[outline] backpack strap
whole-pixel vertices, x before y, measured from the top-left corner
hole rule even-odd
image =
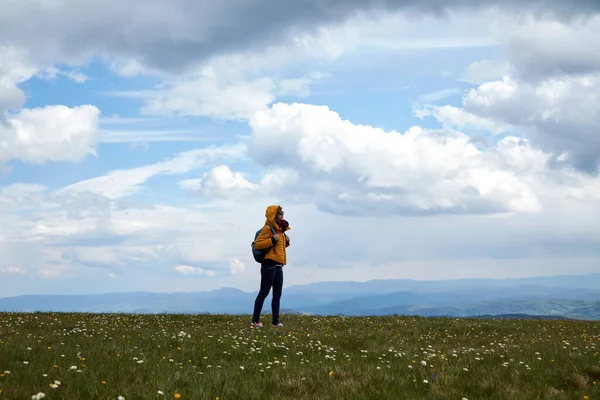
[[[268,224],[268,225],[270,228],[274,236],[276,233],[276,232],[272,225]]]

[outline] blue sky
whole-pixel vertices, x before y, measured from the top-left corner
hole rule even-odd
[[[43,8],[33,11],[12,3],[0,7],[0,85],[0,296],[40,293],[101,293],[115,291],[185,291],[232,287],[254,291],[259,277],[248,246],[269,204],[283,204],[293,230],[285,285],[327,280],[364,280],[374,278],[450,279],[454,278],[526,276],[599,272],[600,195],[598,127],[600,72],[598,57],[600,17],[593,13],[580,24],[523,9],[519,20],[512,8],[457,6],[449,1],[445,17],[428,14],[427,8],[369,6],[351,3],[326,17],[307,4],[305,19],[286,14],[276,23],[247,18],[235,0],[223,3],[229,19],[221,24],[219,11],[178,0],[166,12],[158,2],[149,2],[140,14],[136,2],[120,9],[98,1],[82,8],[68,1],[57,7],[50,21]],[[226,37],[219,33],[223,25],[231,27]],[[18,23],[21,34],[15,37],[13,23]]]

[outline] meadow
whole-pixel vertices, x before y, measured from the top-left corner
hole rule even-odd
[[[0,313],[0,399],[236,399],[512,399],[600,399],[600,321],[467,319],[403,317],[326,317],[283,315],[285,327],[250,329],[248,316],[206,315],[165,315],[54,313]]]

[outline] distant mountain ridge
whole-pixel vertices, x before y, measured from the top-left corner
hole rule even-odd
[[[386,315],[399,314],[406,315],[462,317],[490,315],[533,315],[558,318],[583,319],[600,319],[600,274],[589,274],[525,278],[497,279],[466,279],[423,281],[405,279],[397,280],[373,280],[365,282],[323,282],[288,287],[284,289],[282,300],[282,312],[320,315]],[[198,292],[156,293],[146,292],[111,293],[90,295],[28,295],[0,298],[0,311],[22,312],[43,311],[85,312],[158,313],[193,313],[250,314],[256,292],[246,292],[233,288],[223,288],[215,290]],[[264,309],[265,314],[271,311],[268,300]]]

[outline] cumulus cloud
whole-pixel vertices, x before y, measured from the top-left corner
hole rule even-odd
[[[31,51],[14,45],[3,45],[0,35],[0,93],[0,163],[16,160],[38,164],[50,161],[62,161],[77,162],[89,155],[96,155],[96,149],[98,120],[100,112],[96,106],[84,105],[72,108],[59,105],[53,105],[31,109],[22,109],[25,102],[25,94],[19,85],[28,80],[40,71],[40,67],[33,61]],[[74,80],[82,77],[73,76]]]
[[[471,213],[538,212],[542,207],[532,189],[507,163],[502,164],[503,152],[516,146],[528,147],[527,142],[510,142],[510,137],[497,149],[501,157],[478,150],[468,136],[456,131],[428,131],[415,126],[404,133],[390,132],[364,125],[355,125],[324,106],[277,103],[267,111],[257,113],[250,122],[252,129],[249,154],[266,167],[271,165],[297,171],[299,184],[286,187],[291,192],[305,195],[324,209],[339,213],[387,215],[392,214]],[[525,162],[544,162],[532,157]]]
[[[510,19],[508,14],[499,19],[506,21],[493,29],[504,49],[506,60],[483,60],[472,64],[467,68],[464,79],[479,86],[465,93],[461,107],[450,105],[435,106],[427,105],[417,107],[415,113],[418,117],[433,116],[447,126],[521,135],[529,139],[532,145],[550,154],[554,166],[570,166],[594,175],[599,171],[600,151],[600,139],[598,135],[600,116],[599,95],[600,89],[600,16],[597,12],[583,17],[564,19],[548,18],[525,14],[519,19]]]
[[[205,195],[218,197],[231,195],[231,193],[248,192],[254,192],[258,187],[258,185],[248,182],[244,176],[238,172],[232,172],[230,168],[226,165],[220,165],[205,173],[202,178],[196,179],[184,180],[180,182],[180,186],[185,189],[203,193]]]
[[[517,131],[523,134],[537,147],[554,155],[555,160],[568,162],[579,169],[594,173],[598,171],[598,163],[600,159],[600,138],[597,133],[600,128],[600,74],[582,76],[566,76],[547,79],[537,84],[514,80],[508,77],[499,81],[487,82],[470,91],[464,96],[462,107],[446,106],[427,106],[416,113],[420,116],[432,115],[446,125],[461,128],[467,125],[471,125],[496,132]]]
[[[87,155],[97,155],[95,147],[98,122],[100,111],[94,106],[86,105],[72,108],[64,106],[47,106],[43,108],[29,109],[23,109],[14,117],[9,117],[6,127],[0,126],[0,162],[5,162],[16,159],[31,163],[43,163],[47,161],[70,161],[75,162],[83,160]]]
[[[284,194],[289,187],[298,183],[299,176],[295,170],[288,168],[282,168],[275,166],[270,167],[265,170],[262,177],[259,182],[255,183],[251,182],[239,172],[232,171],[228,165],[220,165],[204,173],[202,177],[183,180],[179,181],[180,188],[199,195],[214,199],[221,198],[241,200],[254,197],[258,195],[267,197],[272,196],[280,196]]]

